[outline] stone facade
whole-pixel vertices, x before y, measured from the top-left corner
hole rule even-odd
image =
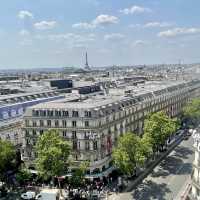
[[[74,161],[74,166],[85,160],[90,161],[90,166],[87,173],[88,177],[92,178],[105,176],[112,171],[111,158],[112,149],[116,144],[118,137],[128,132],[133,132],[140,135],[143,131],[144,118],[148,115],[147,114],[163,110],[167,112],[169,116],[174,117],[180,113],[182,108],[190,98],[200,95],[200,81],[193,81],[191,82],[166,85],[163,89],[158,88],[153,91],[148,91],[137,94],[131,93],[124,95],[100,95],[76,102],[56,101],[37,105],[27,109],[24,117],[23,132],[24,136],[23,149],[23,158],[30,166],[35,157],[33,147],[36,143],[38,136],[45,133],[48,129],[54,129],[58,130],[63,139],[69,140],[72,144],[73,150],[72,157]]]

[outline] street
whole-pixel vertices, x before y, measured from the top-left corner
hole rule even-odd
[[[184,140],[164,159],[154,170],[148,177],[144,179],[142,183],[138,185],[137,189],[136,189],[129,193],[123,193],[111,199],[119,200],[117,199],[124,200],[178,200],[178,195],[183,189],[192,171],[192,164],[194,157],[194,153],[192,145],[193,145],[193,140],[191,136],[188,140]]]

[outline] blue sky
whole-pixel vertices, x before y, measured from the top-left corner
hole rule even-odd
[[[88,51],[89,63],[93,66],[116,65],[141,64],[168,63],[177,63],[180,59],[185,63],[199,62],[200,40],[200,0],[93,0],[7,0],[2,3],[0,9],[0,68],[19,68],[46,67],[75,66],[80,67],[84,65],[84,52]]]

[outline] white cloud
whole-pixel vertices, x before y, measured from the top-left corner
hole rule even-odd
[[[92,24],[97,25],[104,25],[102,26],[113,24],[117,24],[119,21],[117,17],[116,16],[106,15],[103,14],[98,16],[97,15],[96,19],[93,20]]]
[[[81,28],[86,29],[90,29],[95,28],[95,25],[88,23],[84,22],[80,22],[80,23],[73,24],[72,27],[75,28],[80,28],[83,29]]]
[[[78,28],[91,29],[95,28],[99,26],[105,26],[113,24],[117,24],[119,21],[119,19],[115,16],[102,14],[102,15],[97,16],[93,21],[89,23],[87,22],[83,22],[77,23],[72,25],[73,28]]]
[[[19,10],[18,17],[18,18],[22,19],[29,18],[33,18],[34,17],[32,13],[26,10],[21,10],[20,12]]]
[[[165,22],[148,22],[150,23],[146,23],[144,26],[144,28],[154,28],[158,27],[162,28],[172,26],[172,24]]]
[[[57,24],[57,22],[55,21],[40,21],[42,22],[38,22],[34,24],[34,27],[39,30],[47,30],[55,28],[55,27]]]
[[[126,15],[133,14],[148,13],[153,11],[149,8],[139,6],[135,5],[129,8],[126,8],[122,10],[120,10],[120,12]]]
[[[173,37],[187,35],[191,35],[200,33],[200,28],[173,28],[175,29],[170,29],[165,31],[159,32],[158,35],[160,37]]]
[[[173,24],[166,22],[149,22],[145,24],[130,24],[129,27],[132,28],[138,29],[143,28],[164,28],[168,27],[173,26]]]
[[[31,34],[30,33],[28,30],[22,29],[19,33],[19,35],[23,36],[27,36]]]
[[[104,40],[117,40],[125,38],[126,37],[122,34],[118,33],[113,33],[111,34],[107,34],[104,36]]]

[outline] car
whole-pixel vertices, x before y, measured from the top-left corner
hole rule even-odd
[[[25,193],[21,194],[21,199],[26,200],[31,200],[35,199],[36,195],[36,193],[32,191],[28,191]]]

